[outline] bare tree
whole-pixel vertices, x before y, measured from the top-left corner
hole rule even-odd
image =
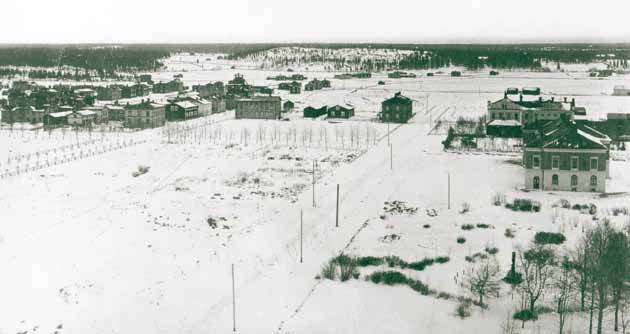
[[[573,269],[569,260],[566,256],[560,266],[561,270],[554,275],[552,284],[554,288],[553,300],[556,306],[555,310],[558,315],[559,325],[559,334],[563,334],[566,322],[568,319],[577,290],[578,281],[577,274]]]
[[[555,255],[553,251],[540,245],[537,245],[532,248],[524,252],[520,252],[519,256],[523,281],[519,286],[523,291],[528,300],[528,307],[531,314],[535,314],[535,305],[549,284],[554,271]]]
[[[484,298],[498,297],[500,289],[500,267],[497,261],[493,256],[473,266],[466,271],[464,275],[463,286],[473,295],[478,298],[478,302],[480,306],[484,307]]]
[[[513,319],[510,313],[508,313],[505,321],[501,326],[501,334],[516,334],[520,333],[520,330],[517,325],[516,320]]]

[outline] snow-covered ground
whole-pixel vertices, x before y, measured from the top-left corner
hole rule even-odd
[[[592,222],[591,216],[551,206],[562,197],[574,203],[596,203],[600,217],[608,216],[612,207],[630,206],[630,161],[612,160],[607,190],[621,194],[604,198],[588,193],[522,192],[523,169],[513,162],[519,154],[452,153],[442,151],[443,136],[428,135],[430,119],[442,113],[451,117],[484,113],[486,100],[500,98],[505,87],[539,86],[547,93],[572,94],[579,104],[591,97],[607,109],[629,108],[625,99],[602,95],[619,79],[570,78],[567,74],[506,73],[494,79],[480,73],[457,79],[445,77],[391,80],[378,73],[372,79],[333,80],[333,88],[289,97],[302,104],[352,102],[357,109],[358,119],[333,124],[323,120],[301,120],[297,112],[289,121],[239,121],[227,115],[215,115],[159,129],[128,133],[19,132],[1,131],[0,163],[28,153],[41,163],[54,157],[34,153],[60,146],[77,153],[62,163],[0,178],[0,333],[224,333],[233,331],[231,265],[235,268],[236,321],[237,333],[500,333],[501,324],[516,305],[506,284],[499,299],[491,300],[489,310],[474,309],[472,316],[462,321],[454,315],[456,302],[422,295],[408,288],[377,285],[362,279],[345,282],[315,279],[324,263],[340,252],[363,256],[397,255],[408,261],[447,255],[451,261],[417,272],[405,271],[438,291],[464,295],[456,280],[468,265],[464,258],[489,246],[499,248],[497,259],[507,273],[512,249],[529,245],[536,231],[564,232],[570,246]],[[420,112],[428,93],[430,113],[419,112],[410,124],[389,127],[368,121],[382,99],[398,90],[415,98]],[[229,79],[238,71],[255,84],[265,83],[267,76],[278,72],[229,70],[184,72],[186,84]],[[491,205],[491,196],[498,191],[509,198],[530,198],[544,203],[539,213],[516,212]],[[555,332],[557,320],[550,314],[525,325],[524,333]],[[401,200],[419,209],[415,215],[382,214],[385,201]],[[570,324],[573,333],[586,333],[582,317],[575,315]],[[490,229],[461,230],[461,224],[491,224]],[[303,215],[303,264],[300,260],[300,211]],[[339,227],[334,227],[337,184],[339,188]],[[615,224],[630,224],[629,216],[612,217]],[[139,166],[151,167],[146,175],[132,176]],[[465,201],[472,209],[463,215],[457,211]],[[504,237],[506,227],[515,230],[515,239]],[[452,209],[448,209],[448,174]],[[467,238],[466,244],[456,243],[458,235]],[[171,78],[173,71],[154,75]],[[313,192],[313,161],[317,162]],[[376,86],[377,80],[386,80],[386,86]],[[394,234],[401,238],[392,240],[383,237]],[[363,267],[361,276],[371,272]]]

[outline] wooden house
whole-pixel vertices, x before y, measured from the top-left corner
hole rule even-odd
[[[310,106],[307,107],[303,109],[303,117],[306,118],[315,118],[319,117],[328,113],[327,106],[322,106],[318,108]]]
[[[355,111],[353,107],[345,105],[334,105],[336,106],[328,107],[327,112],[328,118],[343,118],[348,119],[354,116],[355,115]]]
[[[413,102],[410,98],[403,96],[399,91],[392,97],[387,99],[382,102],[381,111],[379,115],[380,120],[384,122],[405,123],[413,116]]]

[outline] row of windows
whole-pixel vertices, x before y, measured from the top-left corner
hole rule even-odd
[[[578,185],[578,176],[576,175],[571,175],[570,180],[570,187],[575,189]],[[598,176],[593,175],[590,177],[589,184],[592,187],[596,187],[598,182],[597,177]],[[533,185],[534,189],[540,189],[540,179],[538,176],[534,176],[533,181]],[[559,178],[557,174],[553,174],[555,175],[552,175],[552,185],[556,185],[555,186],[559,185]]]
[[[570,159],[570,170],[579,170],[579,157],[573,155]],[[560,156],[552,156],[551,161],[551,169],[560,169]],[[597,170],[599,165],[598,157],[590,157],[589,162],[590,160],[589,166],[591,170]],[[532,168],[541,168],[541,159],[540,155],[534,155],[532,158]]]

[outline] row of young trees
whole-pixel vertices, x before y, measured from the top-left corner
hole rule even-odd
[[[514,333],[513,320],[520,320],[524,328],[525,321],[536,320],[539,314],[545,310],[556,314],[558,321],[558,333],[565,333],[569,317],[578,312],[588,317],[588,333],[602,334],[605,328],[604,321],[607,317],[613,317],[613,331],[625,334],[630,331],[630,230],[615,229],[606,219],[603,222],[584,234],[574,248],[559,248],[544,244],[535,244],[526,250],[519,250],[517,264],[503,280],[511,285],[518,298],[517,312],[508,322],[505,333]],[[501,280],[502,272],[496,258],[490,258],[473,266],[466,271],[462,286],[476,298],[477,304],[485,307],[488,299],[498,297],[501,290]],[[543,301],[548,302],[543,307]]]

